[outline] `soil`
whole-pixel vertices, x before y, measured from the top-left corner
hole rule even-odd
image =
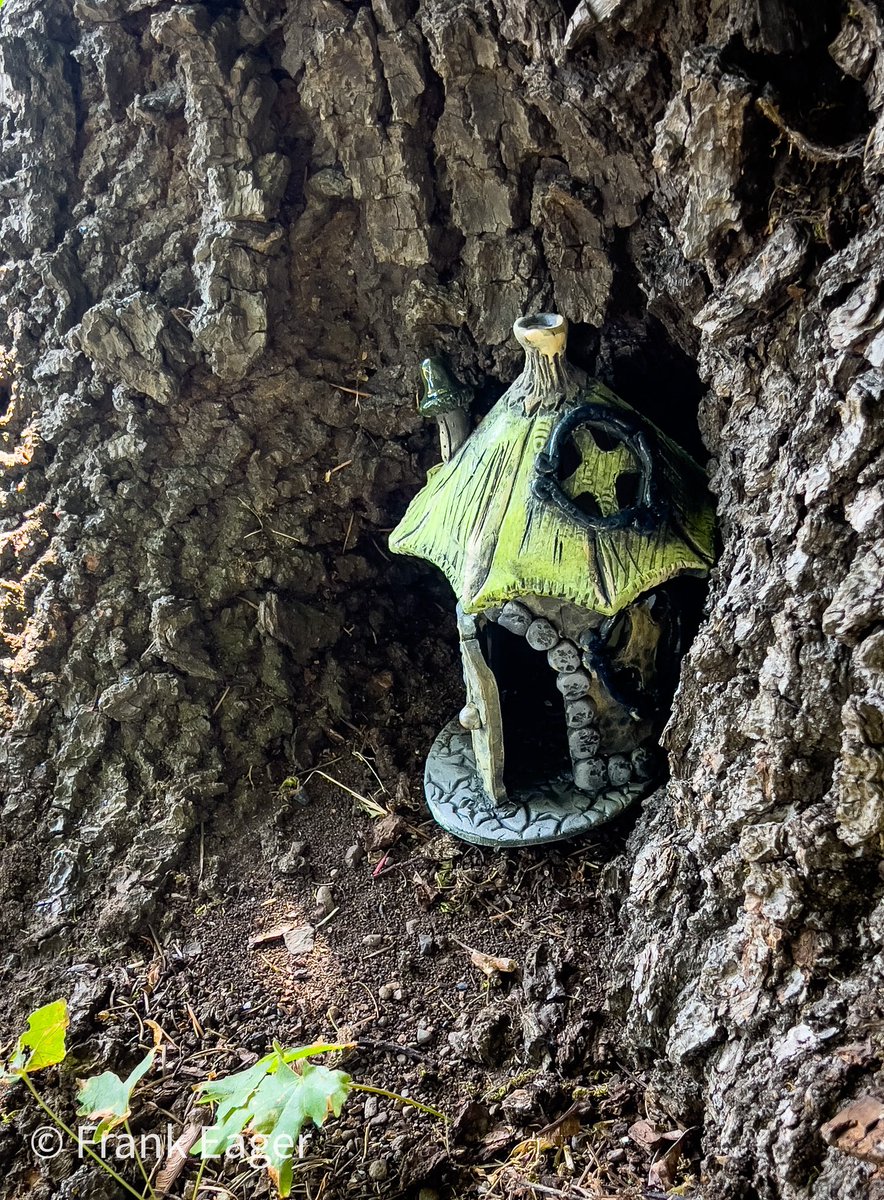
[[[865,1200],[883,1180],[862,1139],[869,1097],[884,1095],[884,831],[881,577],[884,319],[884,24],[880,4],[757,0],[478,0],[477,4],[266,0],[12,0],[0,16],[0,742],[0,1037],[14,1038],[30,1008],[63,994],[71,1003],[70,1063],[39,1075],[39,1089],[72,1120],[76,1075],[130,1070],[162,1028],[162,1060],[138,1087],[135,1129],[180,1128],[200,1077],[237,1070],[280,1039],[356,1038],[340,1060],[357,1080],[411,1092],[447,1114],[449,1124],[355,1094],[341,1117],[307,1138],[295,1193],[321,1195],[649,1196],[696,1181],[706,1200]],[[449,847],[423,818],[420,775],[427,747],[461,702],[450,591],[421,564],[390,560],[384,538],[439,457],[435,434],[414,409],[418,362],[442,354],[485,411],[522,368],[512,321],[543,308],[569,317],[571,357],[708,464],[722,541],[704,619],[683,664],[667,734],[671,784],[591,844],[511,855]],[[6,1197],[118,1198],[121,1189],[73,1154],[38,1160],[28,1143],[45,1118],[18,1086],[0,1098],[0,1192]],[[232,1164],[206,1172],[201,1198],[262,1194],[263,1175]],[[256,934],[310,920],[315,949],[298,957]],[[407,822],[388,847],[344,784]],[[512,958],[519,969],[487,978],[463,946]],[[169,1194],[183,1200],[197,1175],[190,1162]]]
[[[43,1091],[71,1122],[75,1079],[111,1068],[124,1076],[157,1038],[161,1053],[133,1103],[132,1132],[174,1139],[192,1122],[208,1121],[208,1110],[195,1106],[194,1083],[243,1069],[272,1047],[327,1041],[356,1045],[323,1061],[340,1066],[357,1082],[392,1091],[444,1113],[443,1121],[401,1101],[353,1092],[341,1116],[303,1137],[292,1195],[305,1197],[450,1196],[645,1196],[678,1132],[646,1122],[640,1083],[604,1052],[585,1058],[590,1039],[598,1046],[604,1006],[596,969],[608,919],[596,900],[598,876],[622,849],[629,819],[590,840],[510,854],[458,843],[429,821],[420,793],[419,761],[409,773],[394,768],[411,730],[458,702],[457,678],[422,698],[394,732],[364,731],[325,753],[311,769],[282,781],[271,834],[254,816],[230,836],[201,836],[165,896],[152,925],[137,931],[119,957],[71,961],[63,978],[43,978],[44,998],[68,995],[72,1013],[69,1063],[39,1080]],[[7,1173],[2,1196],[117,1195],[95,1168],[66,1153],[35,1166],[24,1144],[45,1120],[17,1089],[5,1095],[0,1160]],[[242,1197],[273,1194],[268,1177],[245,1162],[212,1163],[202,1179],[208,1194]],[[307,926],[315,930],[313,949],[290,954],[281,933]],[[695,1170],[690,1133],[678,1145],[679,1179]],[[198,1166],[194,1158],[171,1188],[170,1196],[187,1196]]]

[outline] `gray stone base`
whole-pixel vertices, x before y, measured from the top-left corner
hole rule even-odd
[[[620,787],[607,787],[593,795],[577,789],[569,776],[524,789],[501,803],[494,803],[486,793],[477,772],[470,734],[454,719],[439,733],[428,756],[425,773],[425,794],[433,817],[446,831],[471,843],[503,848],[536,845],[578,836],[611,819],[654,788],[654,780],[634,781]]]

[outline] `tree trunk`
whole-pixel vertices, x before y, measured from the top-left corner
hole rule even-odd
[[[487,399],[517,374],[513,318],[546,307],[572,321],[571,354],[709,465],[722,539],[704,621],[685,663],[667,738],[672,780],[644,805],[622,854],[611,854],[602,881],[611,949],[596,965],[609,1016],[604,1038],[671,1119],[702,1126],[706,1197],[864,1197],[883,1160],[881,1125],[863,1141],[848,1122],[820,1128],[862,1096],[884,1097],[882,1050],[884,642],[881,590],[884,203],[884,15],[875,1],[723,0],[482,0],[470,6],[439,0],[248,0],[187,5],[135,0],[7,0],[0,22],[4,111],[0,306],[4,346],[0,576],[4,926],[10,935],[5,976],[30,999],[31,981],[90,946],[108,952],[160,914],[198,842],[223,879],[234,833],[249,828],[256,856],[279,853],[273,826],[281,778],[316,761],[330,728],[396,729],[386,768],[417,786],[420,759],[449,708],[414,713],[429,682],[458,679],[451,596],[428,567],[387,557],[384,539],[435,457],[434,434],[413,411],[417,360],[438,351]]]

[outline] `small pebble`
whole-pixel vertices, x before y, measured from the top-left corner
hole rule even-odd
[[[583,729],[574,730],[569,734],[568,741],[570,756],[575,760],[589,759],[594,757],[598,752],[600,740],[599,730],[591,726]]]
[[[519,1088],[509,1093],[502,1101],[502,1107],[508,1118],[512,1121],[527,1121],[537,1108],[537,1101],[535,1096],[525,1088]]]
[[[551,668],[557,672],[568,673],[577,671],[581,665],[581,657],[577,649],[571,642],[563,640],[547,652],[547,660]]]
[[[418,941],[419,955],[426,957],[432,955],[436,947],[435,940],[431,934],[420,934]]]
[[[411,918],[406,923],[406,932],[408,936],[413,937],[419,932],[420,926],[420,921],[415,918]]]
[[[362,942],[363,945],[369,948],[378,948],[384,944],[385,939],[383,935],[379,934],[369,934],[363,937]]]
[[[569,673],[559,674],[556,680],[556,686],[567,702],[582,698],[587,694],[590,688],[590,680],[588,675],[580,670]]]
[[[279,872],[283,875],[289,876],[298,874],[305,865],[305,860],[303,854],[292,848],[282,854],[278,860],[277,865]]]
[[[574,768],[574,781],[578,788],[593,794],[598,792],[607,784],[607,773],[605,763],[600,759],[591,759],[577,762]]]
[[[514,634],[525,635],[533,620],[532,615],[526,607],[515,601],[510,601],[504,605],[498,618],[498,624]]]
[[[614,786],[621,786],[629,782],[631,775],[631,765],[629,760],[623,755],[612,755],[608,761],[608,775],[611,782]]]
[[[460,711],[458,718],[461,727],[466,730],[476,730],[482,727],[481,715],[477,707],[472,704],[466,704]]]
[[[566,721],[568,728],[573,730],[585,728],[593,722],[595,711],[591,702],[585,699],[578,699],[566,705]]]
[[[549,651],[555,646],[559,639],[558,633],[549,621],[539,617],[531,623],[526,633],[526,641],[531,648],[537,651]]]
[[[358,844],[353,844],[345,851],[344,858],[344,863],[347,868],[353,869],[362,863],[366,856],[366,852],[362,846]]]
[[[369,1095],[366,1099],[364,1104],[363,1115],[366,1121],[370,1120],[377,1115],[379,1107],[379,1101],[378,1097]]]
[[[322,910],[326,915],[332,911],[335,907],[335,900],[331,889],[326,885],[321,885],[316,892],[316,899],[317,907]]]
[[[422,1026],[418,1026],[416,1033],[416,1041],[419,1046],[429,1045],[433,1040],[434,1036],[434,1031],[432,1027]]]
[[[633,770],[637,778],[641,780],[649,779],[653,775],[655,767],[655,756],[652,750],[645,746],[640,746],[632,751],[631,758]]]
[[[457,991],[462,992],[466,992],[469,985],[464,981],[459,981],[455,986]]]

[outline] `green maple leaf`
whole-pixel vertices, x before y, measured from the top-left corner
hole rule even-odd
[[[2,1078],[8,1079],[19,1075],[32,1073],[62,1062],[66,1055],[66,1043],[65,1034],[69,1024],[69,1017],[66,1001],[62,999],[43,1006],[30,1014],[26,1031],[19,1037],[15,1051]]]
[[[339,1116],[352,1082],[346,1073],[306,1062],[308,1055],[345,1048],[341,1046],[320,1045],[285,1051],[280,1046],[243,1072],[199,1085],[199,1103],[217,1103],[216,1123],[205,1130],[193,1152],[204,1158],[223,1154],[243,1131],[260,1136],[261,1153],[281,1197],[287,1197],[291,1190],[294,1157],[303,1126],[310,1120],[320,1128],[330,1114]],[[288,1063],[298,1063],[294,1070]]]
[[[349,1090],[350,1077],[341,1071],[331,1070],[323,1066],[304,1063],[298,1073],[282,1063],[275,1078],[282,1087],[277,1089],[274,1106],[268,1107],[267,1114],[261,1125],[255,1122],[256,1132],[266,1135],[261,1151],[267,1162],[268,1170],[275,1182],[281,1197],[290,1195],[293,1169],[293,1159],[304,1124],[310,1119],[317,1127],[321,1127],[329,1113],[339,1116]],[[282,1109],[278,1108],[279,1098],[284,1100]]]
[[[257,1089],[266,1076],[276,1055],[272,1054],[264,1057],[247,1070],[228,1077],[198,1084],[201,1094],[198,1098],[198,1103],[214,1103],[218,1105],[215,1124],[205,1129],[202,1136],[194,1148],[193,1153],[206,1157],[223,1154],[232,1146],[249,1119],[251,1102]]]
[[[98,1142],[104,1134],[126,1121],[130,1114],[131,1095],[136,1085],[149,1069],[154,1061],[155,1053],[152,1049],[132,1071],[124,1081],[113,1072],[107,1071],[97,1076],[79,1082],[79,1099],[78,1114],[99,1122],[93,1138]]]

